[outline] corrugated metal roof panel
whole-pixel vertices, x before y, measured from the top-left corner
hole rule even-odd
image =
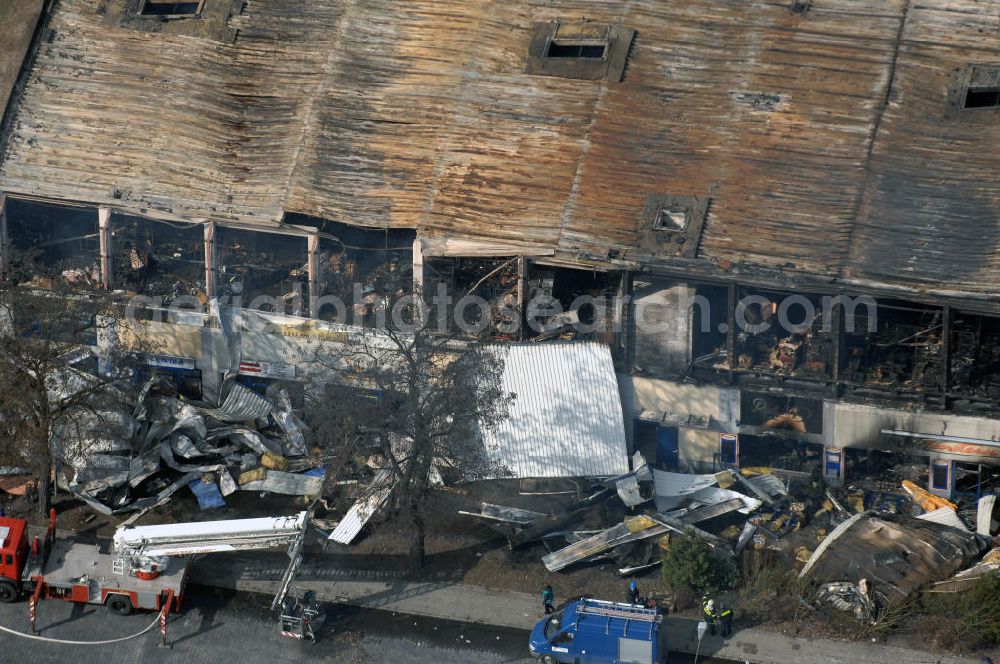
[[[216,409],[202,411],[207,415],[222,422],[243,422],[263,418],[271,412],[273,405],[269,400],[250,389],[237,383],[233,383],[229,392],[221,406]]]
[[[380,470],[376,475],[364,496],[355,502],[341,521],[330,535],[329,539],[341,544],[350,544],[357,536],[368,521],[387,501],[396,483],[389,470]]]
[[[958,529],[967,532],[971,532],[957,514],[955,510],[947,507],[944,507],[928,512],[917,517],[919,519]]]
[[[499,460],[517,477],[589,477],[621,475],[629,471],[622,410],[615,371],[610,351],[606,346],[595,342],[517,344],[499,348],[506,356],[502,388],[517,395],[509,416],[496,431],[484,432],[484,441],[490,455]]]
[[[977,517],[977,533],[981,535],[990,536],[992,528],[992,515],[996,500],[996,495],[983,496],[978,502]]]

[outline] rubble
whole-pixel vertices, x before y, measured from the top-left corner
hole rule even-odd
[[[648,516],[638,516],[627,519],[622,523],[591,537],[575,543],[561,550],[543,557],[542,562],[549,571],[558,571],[572,564],[592,557],[610,549],[627,543],[661,535],[669,530],[668,526],[658,523]]]
[[[142,386],[136,403],[129,407],[122,396],[96,400],[70,422],[54,428],[51,437],[62,471],[56,478],[62,486],[102,513],[120,513],[143,509],[166,502],[180,487],[189,486],[198,498],[202,510],[225,505],[224,497],[239,489],[297,495],[319,495],[325,473],[303,474],[299,472],[317,466],[317,461],[306,457],[306,426],[294,415],[287,392],[281,391],[276,403],[231,380],[224,386],[222,402],[216,406],[185,401],[164,388],[154,376]],[[75,376],[73,381],[61,381],[54,398],[65,398],[87,384],[86,375]]]
[[[927,591],[935,593],[948,592],[961,592],[966,590],[984,575],[1000,573],[1000,546],[989,551],[978,564],[957,573],[949,579],[931,584]]]
[[[986,548],[986,541],[977,535],[934,523],[897,515],[866,513],[855,515],[840,525],[823,540],[800,573],[800,578],[809,577],[823,583],[841,582],[858,583],[862,578],[873,584],[872,591],[880,604],[903,599],[924,584],[947,578],[977,558]]]
[[[821,586],[817,596],[819,600],[827,602],[839,610],[850,612],[859,620],[870,623],[874,622],[876,608],[870,596],[869,586],[866,579],[861,579],[857,584],[849,582],[840,582],[828,583]]]
[[[550,515],[534,511],[504,506],[483,502],[479,513],[459,510],[460,514],[491,521],[523,527],[527,526],[536,520],[549,517]]]

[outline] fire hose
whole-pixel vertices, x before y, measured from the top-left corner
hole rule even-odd
[[[17,636],[40,641],[70,645],[107,645],[121,642],[137,638],[149,632],[157,626],[161,620],[161,614],[157,613],[152,623],[140,632],[131,635],[113,639],[97,641],[81,641],[57,639],[19,632],[0,625],[0,631]]]

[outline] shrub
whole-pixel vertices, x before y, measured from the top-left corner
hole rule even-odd
[[[963,650],[990,646],[1000,643],[1000,574],[987,574],[980,578],[966,591],[955,593],[924,593],[919,604],[918,611],[929,618],[926,622],[934,627],[934,639],[943,647],[961,646]]]
[[[733,562],[729,559],[716,555],[709,544],[689,533],[676,537],[671,537],[669,548],[664,551],[662,561],[662,576],[665,583],[675,592],[685,588],[689,588],[699,594],[707,593],[732,588],[735,580],[735,570]]]

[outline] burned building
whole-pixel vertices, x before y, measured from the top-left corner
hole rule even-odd
[[[276,298],[289,316],[329,319],[334,314],[295,301],[297,292],[315,296],[339,292],[366,270],[372,290],[443,283],[487,300],[485,336],[524,339],[574,335],[573,322],[597,321],[585,335],[613,347],[630,435],[662,465],[699,468],[751,461],[763,449],[780,449],[792,464],[820,464],[830,481],[842,482],[854,448],[886,450],[923,458],[930,487],[948,493],[962,468],[1000,462],[1000,238],[991,136],[1000,134],[1000,72],[990,38],[997,35],[997,1],[956,0],[941,6],[889,0],[875,6],[844,0],[816,3],[541,1],[398,3],[315,0],[206,0],[199,2],[63,0],[44,15],[4,115],[0,167],[5,261],[18,249],[57,253],[52,276],[78,286],[201,299],[238,294]],[[532,329],[525,310],[536,294],[560,305]],[[514,303],[514,325],[496,325],[492,306]],[[936,483],[933,462],[947,467],[943,483]]]

